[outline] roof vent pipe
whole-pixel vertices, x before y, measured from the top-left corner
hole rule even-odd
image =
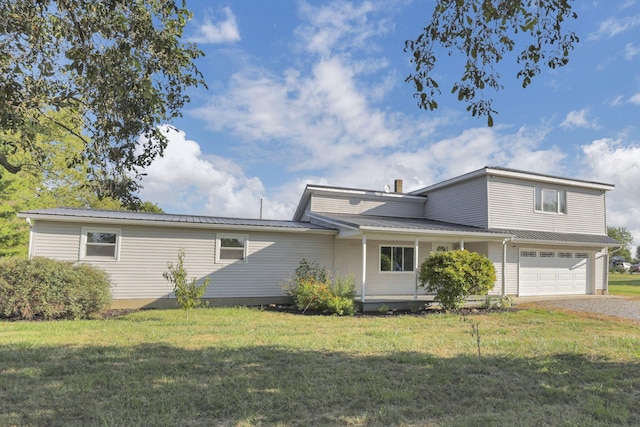
[[[394,182],[394,192],[398,193],[402,193],[403,191],[403,180],[401,179],[396,179]]]

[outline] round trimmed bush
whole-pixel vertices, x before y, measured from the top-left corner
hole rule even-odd
[[[471,295],[485,295],[494,287],[496,278],[494,263],[486,257],[477,253],[464,250],[453,251],[432,253],[428,259],[424,261],[420,268],[419,275],[419,283],[429,292],[436,293],[435,300],[446,310],[458,309],[464,304],[467,297]]]
[[[0,259],[0,317],[12,319],[53,319],[70,318],[75,319],[88,317],[108,307],[111,301],[110,282],[106,273],[95,267],[85,264],[76,264],[39,257],[28,259],[12,257]]]

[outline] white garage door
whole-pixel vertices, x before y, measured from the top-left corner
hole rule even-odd
[[[587,267],[588,253],[576,251],[559,251],[532,249],[520,249],[519,283],[519,296],[586,294],[587,286]]]

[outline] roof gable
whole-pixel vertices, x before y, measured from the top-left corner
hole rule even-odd
[[[534,182],[548,183],[575,187],[609,191],[615,188],[613,184],[556,176],[501,167],[492,167],[486,166],[486,167],[440,182],[408,193],[414,195],[424,195],[428,192],[441,189],[467,181],[481,177],[497,176],[517,179]]]

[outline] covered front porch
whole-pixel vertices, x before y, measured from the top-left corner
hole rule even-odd
[[[510,240],[510,234],[494,232],[486,229],[423,219],[379,217],[371,216],[338,214],[324,215],[313,213],[312,218],[316,221],[329,224],[339,230],[334,242],[334,259],[333,272],[342,275],[351,275],[355,279],[357,302],[368,311],[376,310],[383,306],[394,307],[413,307],[431,303],[434,296],[426,294],[419,281],[419,267],[433,252],[463,249],[480,253],[488,257],[494,262],[498,279],[492,295],[506,295],[506,288],[504,284],[503,260],[506,256],[506,245]]]

